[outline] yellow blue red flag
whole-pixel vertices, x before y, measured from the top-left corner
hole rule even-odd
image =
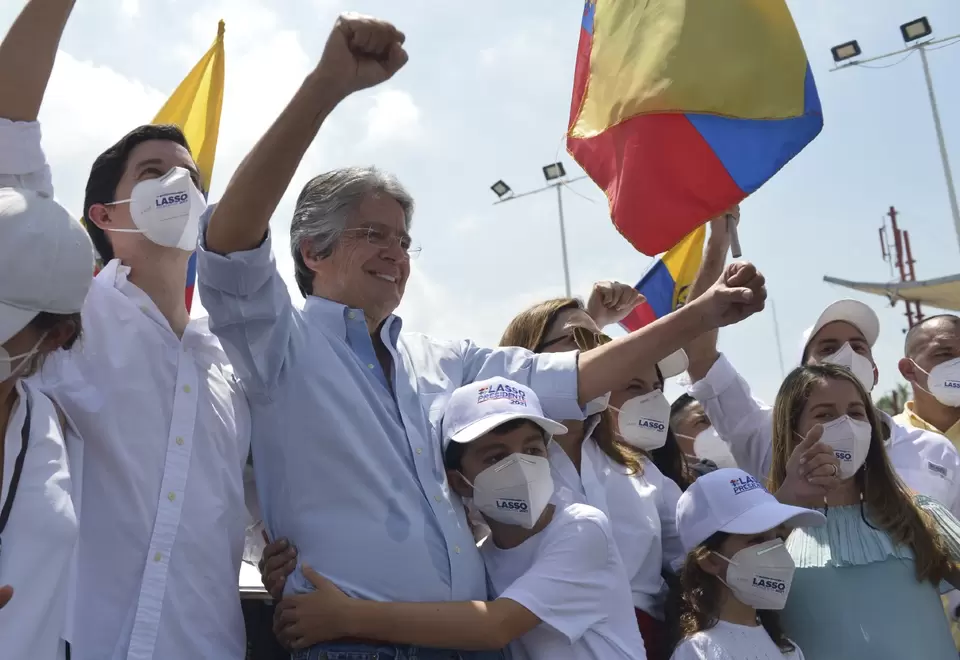
[[[702,263],[706,232],[706,225],[701,225],[685,237],[673,248],[660,258],[649,268],[635,287],[647,300],[636,308],[619,323],[628,331],[634,331],[676,310],[685,303],[690,289]]]
[[[639,251],[652,256],[669,250],[696,227],[717,216],[759,188],[819,134],[823,125],[821,105],[803,45],[785,0],[647,0],[638,3],[619,0],[587,0],[583,14],[567,143],[568,151],[607,196],[614,225]]]
[[[204,191],[209,191],[213,172],[224,94],[225,71],[224,36],[224,22],[220,20],[216,41],[173,93],[154,119],[152,124],[173,124],[179,126],[184,133],[201,176]],[[191,309],[196,278],[196,254],[192,254],[189,264],[185,295],[187,309]]]

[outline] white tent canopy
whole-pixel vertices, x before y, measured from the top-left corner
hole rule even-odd
[[[917,302],[923,305],[950,311],[960,311],[960,274],[923,281],[877,283],[855,282],[825,276],[824,281],[866,293],[884,296],[892,303],[903,301]]]

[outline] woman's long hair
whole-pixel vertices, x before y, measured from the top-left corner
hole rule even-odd
[[[533,306],[518,314],[508,325],[500,341],[500,347],[521,347],[536,353],[540,352],[545,338],[561,313],[572,309],[585,311],[583,303],[576,298],[559,298],[546,301]],[[612,413],[609,409],[600,414],[600,421],[592,435],[593,439],[604,453],[615,462],[625,467],[629,474],[642,474],[641,453],[618,438],[614,432],[615,422]]]
[[[680,581],[682,596],[679,621],[681,638],[689,637],[696,633],[708,630],[717,624],[726,588],[718,577],[707,572],[700,566],[700,561],[706,559],[713,552],[718,552],[720,547],[729,535],[723,532],[717,532],[688,554],[681,572]],[[785,635],[780,625],[778,612],[771,610],[757,610],[758,619],[769,636],[782,652],[786,653],[795,650],[794,646]]]
[[[769,480],[770,492],[776,492],[785,481],[787,461],[794,449],[801,441],[797,431],[799,420],[814,388],[829,380],[850,382],[855,387],[863,403],[872,430],[869,449],[863,466],[854,477],[862,495],[862,517],[867,524],[888,534],[895,543],[909,547],[914,555],[918,582],[928,580],[937,585],[954,567],[944,541],[935,530],[933,521],[914,504],[911,496],[892,468],[885,450],[881,424],[869,395],[860,382],[849,370],[835,365],[820,364],[799,367],[789,374],[778,391],[773,416],[773,454]]]

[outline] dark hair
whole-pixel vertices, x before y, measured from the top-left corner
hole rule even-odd
[[[693,396],[688,393],[682,393],[671,405],[670,415],[671,419],[683,412],[690,406],[698,402]]]
[[[72,322],[75,327],[75,332],[64,344],[61,348],[70,349],[74,345],[81,335],[82,330],[81,313],[61,314],[46,312],[40,312],[32,319],[28,325],[32,328],[40,332],[46,332],[52,330],[59,325],[66,322]]]
[[[189,150],[189,146],[182,130],[175,125],[143,125],[133,130],[101,154],[94,162],[87,182],[83,210],[86,229],[101,259],[105,264],[114,258],[112,246],[105,232],[89,219],[89,213],[92,206],[98,204],[108,204],[116,201],[116,191],[126,169],[131,152],[144,141],[160,140],[173,142]]]
[[[717,532],[688,554],[681,572],[680,579],[682,593],[680,609],[680,632],[684,638],[712,628],[717,624],[722,600],[723,588],[719,578],[706,572],[700,565],[700,561],[717,551],[730,534]],[[773,642],[785,653],[795,650],[795,647],[786,636],[780,624],[778,612],[773,610],[757,610],[757,616],[761,624]]]
[[[960,317],[952,314],[940,314],[932,316],[926,318],[916,324],[906,333],[904,345],[904,355],[907,357],[912,357],[921,351],[921,346],[927,341],[926,332],[935,323],[946,321],[951,323],[955,326],[960,325]]]
[[[462,466],[462,459],[465,452],[466,445],[461,443],[451,442],[444,454],[444,462],[446,469],[459,471]],[[546,432],[539,426],[527,419],[514,419],[492,429],[489,433],[497,436],[504,435],[524,426],[531,426],[539,430],[543,437],[545,442],[548,440]]]

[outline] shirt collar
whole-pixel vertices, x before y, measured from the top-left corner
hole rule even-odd
[[[365,317],[363,310],[348,307],[340,303],[321,297],[309,295],[304,305],[304,314],[308,319],[321,325],[332,331],[340,338],[346,338],[347,321],[363,321]],[[381,328],[381,339],[395,347],[402,327],[402,319],[393,313],[386,320]]]

